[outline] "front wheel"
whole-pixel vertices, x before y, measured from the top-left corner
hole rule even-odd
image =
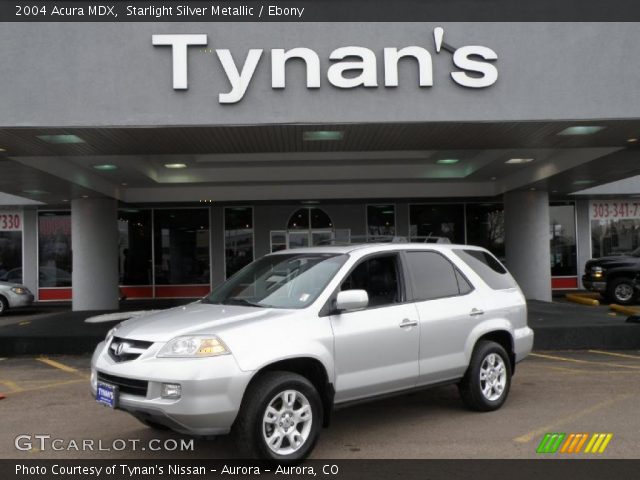
[[[459,389],[463,402],[468,408],[478,411],[491,411],[500,408],[506,400],[509,391],[511,379],[511,370],[509,358],[503,347],[497,343],[490,341],[480,341],[476,346],[472,355],[471,361],[466,373],[459,385]]]
[[[2,316],[7,311],[9,307],[8,302],[3,296],[0,296],[0,316]]]
[[[615,303],[623,305],[629,305],[635,303],[636,297],[633,281],[630,278],[622,277],[611,281],[608,287],[608,295]]]
[[[292,372],[265,372],[252,383],[245,394],[243,402],[232,432],[237,445],[243,456],[287,463],[299,462],[308,456],[314,447],[320,432],[322,421],[322,406],[320,397],[315,387],[306,378]]]

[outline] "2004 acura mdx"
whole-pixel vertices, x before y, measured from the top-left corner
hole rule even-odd
[[[506,401],[515,364],[531,352],[534,332],[527,325],[526,302],[511,274],[487,251],[473,246],[406,243],[305,248],[274,253],[253,262],[197,303],[129,320],[112,329],[93,354],[91,386],[97,401],[129,412],[149,426],[196,435],[234,434],[243,455],[285,462],[303,459],[312,451],[322,427],[328,425],[332,408],[390,393],[456,382],[465,405],[479,411],[496,410]]]

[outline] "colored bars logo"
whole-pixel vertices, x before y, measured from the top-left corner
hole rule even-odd
[[[557,453],[568,454],[587,453],[596,454],[600,454],[605,451],[613,436],[613,433],[572,433],[568,434],[564,433],[547,433],[542,439],[536,451],[539,454],[553,454]]]

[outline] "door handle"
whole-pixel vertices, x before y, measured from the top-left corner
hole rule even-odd
[[[399,326],[401,328],[413,327],[418,325],[418,321],[417,320],[403,319]]]
[[[473,308],[470,313],[469,315],[472,316],[477,316],[485,314],[483,313],[485,312],[476,308]]]

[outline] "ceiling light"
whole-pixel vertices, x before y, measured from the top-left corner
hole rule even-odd
[[[584,135],[590,135],[598,132],[604,129],[604,126],[572,126],[560,131],[557,135],[565,136]]]
[[[320,203],[319,201],[315,200],[305,200],[300,202],[301,204],[310,205],[315,205]]]
[[[49,192],[41,190],[35,189],[30,189],[26,190],[23,190],[23,194],[24,193],[32,195],[39,195],[48,194]]]
[[[0,148],[0,152],[6,152],[6,149],[1,147]]]
[[[163,167],[170,169],[182,169],[187,167],[187,165],[183,163],[168,163],[163,165],[165,166]]]
[[[98,165],[93,165],[93,168],[97,170],[106,171],[116,170],[118,168],[116,165],[110,164],[96,164]]]
[[[436,164],[447,164],[445,165],[455,164],[459,162],[459,160],[457,159],[450,158],[448,159],[441,159],[437,160]]]
[[[303,141],[333,141],[340,140],[344,137],[344,132],[340,131],[327,131],[320,130],[316,131],[307,131],[303,132]]]
[[[87,195],[82,195],[81,198],[86,199],[90,197]]]
[[[628,141],[626,142],[633,143],[634,143],[638,141],[638,138],[630,138],[626,140]],[[0,151],[5,151],[1,149],[0,149]]]
[[[62,202],[66,203],[70,201],[67,199],[62,199]]]
[[[594,180],[589,180],[586,179],[582,180],[577,180],[572,183],[575,185],[586,185],[594,183]]]
[[[74,144],[85,143],[85,140],[76,135],[70,134],[59,134],[55,135],[41,135],[36,137],[41,140],[53,144]]]
[[[523,164],[531,162],[535,159],[532,158],[512,158],[508,160],[504,163],[511,164]]]

